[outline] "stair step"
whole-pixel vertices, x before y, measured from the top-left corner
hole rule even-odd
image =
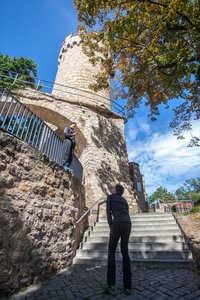
[[[161,251],[147,250],[149,251],[139,251],[129,250],[129,255],[131,260],[134,259],[154,259],[152,258],[161,259],[180,259],[184,258],[185,259],[190,258],[190,251],[186,250],[178,251],[173,250]],[[107,251],[99,250],[88,250],[80,249],[82,250],[77,250],[76,257],[90,257],[90,259],[95,259],[99,257],[102,258],[107,259],[108,253]],[[116,252],[116,256],[115,254],[116,259],[121,259],[121,254],[120,252]]]
[[[130,216],[131,220],[174,220],[174,216],[173,215],[167,216],[166,215],[160,216],[161,215],[157,216],[152,216],[154,215],[149,216],[145,217],[147,216],[135,216],[137,215],[133,216],[134,215]],[[107,219],[105,216],[104,218],[100,217],[98,221],[101,222],[106,222],[107,220]]]
[[[129,216],[134,217],[139,217],[143,216],[146,217],[153,216],[157,217],[162,216],[172,216],[174,215],[170,212],[160,212],[156,213],[152,212],[153,213],[148,212],[150,213],[134,213]]]
[[[167,243],[176,242],[183,242],[184,240],[183,236],[180,235],[180,232],[179,235],[166,235],[156,236],[152,235],[146,236],[143,235],[139,236],[130,236],[129,243],[153,242]],[[88,236],[85,238],[87,242],[103,243],[107,243],[108,245],[109,237],[110,236],[96,236],[94,242],[94,237],[92,236]]]
[[[145,242],[147,243],[129,243],[129,251],[133,250],[136,251],[146,251],[151,250],[160,251],[165,250],[163,251],[170,250],[175,250],[177,251],[188,250],[188,246],[185,242],[175,243],[177,242],[165,243],[167,242],[159,243]],[[108,243],[96,243],[89,242],[85,243],[82,243],[82,248],[80,249],[89,250],[108,250]],[[120,247],[118,244],[117,251],[120,251]]]
[[[143,221],[141,220],[153,221],[157,220],[161,221],[166,220],[174,220],[174,216],[172,214],[168,215],[162,214],[164,215],[159,214],[145,215],[137,214],[139,215],[131,215],[130,217],[132,221],[136,220],[140,220]],[[99,222],[107,222],[107,220],[104,216],[104,218],[100,217],[99,220]]]
[[[131,218],[131,221],[132,223],[137,222],[146,222],[144,223],[153,222],[166,222],[170,221],[175,222],[174,218],[173,217],[171,218],[164,218],[154,219],[152,218],[146,219],[147,218],[143,219],[145,218],[138,219],[140,218],[135,219],[137,218]],[[100,224],[105,223],[106,225],[107,221],[105,218],[104,220],[101,220],[97,222]]]
[[[134,225],[136,224],[132,225],[132,231],[145,230],[161,230],[167,229],[165,230],[172,229],[179,229],[178,225],[176,224],[168,224],[160,225],[162,224],[156,225],[150,225],[145,224],[145,225],[140,224]],[[104,232],[105,231],[110,231],[110,228],[107,225],[103,226],[95,226],[90,230],[95,232],[100,231]]]
[[[173,219],[169,220],[167,219],[165,220],[132,220],[132,227],[139,224],[142,225],[148,225],[146,224],[150,225],[159,226],[161,224],[166,224],[164,225],[171,224],[177,224],[175,220]],[[100,227],[104,226],[108,226],[108,225],[107,221],[98,222],[94,225]]]
[[[160,259],[155,259],[157,258],[151,259],[140,259],[136,258],[138,259],[131,259],[131,265],[134,266],[144,266],[160,268],[161,267],[168,268],[172,268],[176,267],[181,268],[188,268],[192,263],[192,259],[188,258],[189,259],[164,259],[166,260]],[[105,258],[92,259],[92,261],[90,257],[78,258],[80,257],[75,257],[73,260],[73,264],[82,264],[95,266],[99,266],[107,265],[107,260],[103,259]],[[121,264],[121,257],[120,259],[116,258],[116,262],[120,262]]]
[[[131,236],[139,236],[144,235],[142,236],[156,235],[160,236],[161,235],[165,236],[166,235],[169,233],[173,235],[177,235],[180,234],[180,230],[178,228],[176,229],[150,229],[146,230],[144,229],[140,229],[136,230],[133,228],[131,232]],[[91,231],[87,233],[91,236],[96,236],[94,237],[101,236],[109,236],[109,230],[105,230],[101,231]]]

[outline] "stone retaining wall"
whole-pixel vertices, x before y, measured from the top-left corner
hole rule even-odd
[[[9,294],[23,287],[44,279],[48,276],[54,274],[61,269],[71,264],[77,246],[83,233],[84,229],[87,225],[85,221],[80,224],[76,229],[73,224],[82,214],[85,209],[85,192],[83,187],[78,180],[70,174],[64,172],[62,168],[53,162],[49,161],[47,157],[42,155],[31,147],[7,134],[0,132],[0,295],[4,295]]]

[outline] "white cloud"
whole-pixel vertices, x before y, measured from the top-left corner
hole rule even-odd
[[[126,129],[127,127],[127,139],[130,141],[134,141],[137,137],[139,134],[143,133],[147,134],[150,130],[150,125],[146,122],[144,118],[137,118],[134,123],[130,122],[128,123]]]
[[[200,147],[187,147],[190,141],[191,137],[189,133],[185,135],[185,140],[177,140],[170,130],[164,134],[157,132],[147,136],[142,141],[137,139],[138,134],[141,130],[140,128],[134,135],[132,135],[133,127],[133,125],[127,128],[127,145],[129,157],[129,161],[134,161],[140,164],[140,168],[141,172],[144,176],[147,192],[150,195],[153,191],[160,186],[166,187],[169,191],[174,192],[187,179],[200,176]],[[193,132],[194,136],[196,132],[199,136],[200,130],[200,125],[196,121],[193,125]],[[133,136],[134,139],[129,137]]]

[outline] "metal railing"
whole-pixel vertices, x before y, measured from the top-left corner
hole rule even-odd
[[[96,221],[97,221],[99,217],[100,207],[102,204],[106,202],[106,196],[104,197],[102,197],[94,202],[90,208],[86,210],[83,214],[78,220],[74,222],[75,227],[76,226],[86,217],[90,214],[92,210],[96,205],[98,206],[97,209],[97,216]]]
[[[76,88],[66,85],[60,84],[45,80],[37,78],[34,78],[34,82],[31,82],[24,80],[19,76],[20,74],[12,72],[9,72],[9,70],[4,70],[10,73],[7,75],[3,74],[0,69],[0,79],[4,78],[11,81],[10,82],[11,84],[15,84],[19,83],[26,84],[33,89],[50,94],[52,94],[52,90],[55,91],[53,92],[58,91],[71,96],[76,96],[79,101],[79,96],[86,98],[93,104],[103,107],[107,107],[109,102],[110,104],[111,102],[111,110],[116,113],[119,114],[125,118],[126,118],[126,113],[125,108],[118,104],[115,100],[107,98],[98,94],[94,92],[78,88]]]
[[[61,165],[63,164],[64,144],[63,140],[59,136],[40,118],[36,115],[15,97],[14,97],[9,94],[5,91],[0,91],[0,130],[7,132],[20,139],[41,152],[54,161]],[[72,165],[72,167],[75,176],[82,180],[83,169],[81,164],[78,160],[74,154]]]
[[[178,212],[182,213],[186,212],[190,212],[194,206],[193,202],[191,201],[181,201],[170,205],[170,202],[168,205],[164,206],[165,213],[166,212]]]

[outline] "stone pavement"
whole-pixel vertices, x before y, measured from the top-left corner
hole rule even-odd
[[[64,270],[55,276],[44,282],[38,285],[32,286],[27,289],[23,292],[11,297],[10,300],[64,300],[68,299],[73,300],[93,300],[116,299],[123,299],[146,300],[151,299],[155,300],[172,299],[178,299],[182,300],[189,299],[200,299],[200,276],[194,273],[190,269],[164,268],[132,267],[133,277],[133,284],[132,295],[127,296],[123,293],[122,286],[122,282],[121,265],[117,264],[116,289],[112,294],[105,294],[103,290],[106,280],[106,266],[78,265],[74,265]]]

